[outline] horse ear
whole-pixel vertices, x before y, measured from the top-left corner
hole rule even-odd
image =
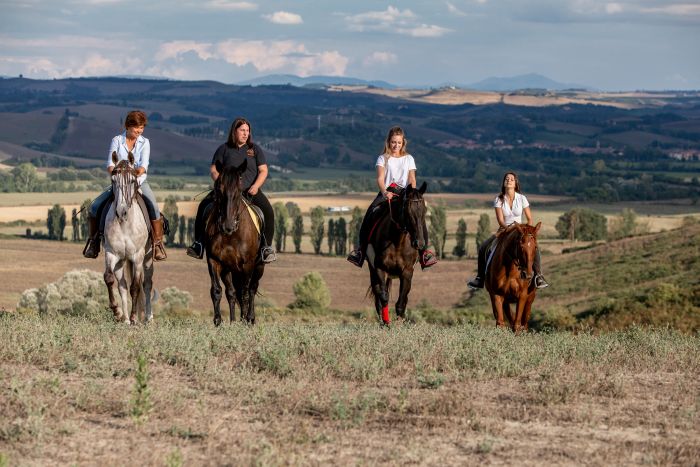
[[[535,235],[537,235],[538,231],[539,231],[541,226],[541,222],[538,222],[536,226],[535,227]]]
[[[247,167],[247,163],[248,163],[247,159],[244,159],[243,163],[239,165],[236,169],[237,172],[242,173],[246,171]]]
[[[424,181],[420,187],[418,191],[419,191],[422,196],[426,191],[427,189],[427,182]]]
[[[130,165],[134,165],[134,157],[132,152],[130,151],[128,154],[128,161]]]
[[[112,160],[115,165],[117,164],[118,160],[117,152],[115,151],[113,151],[112,156]]]

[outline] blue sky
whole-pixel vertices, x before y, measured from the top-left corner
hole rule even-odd
[[[211,79],[229,84],[267,74],[289,73],[304,76],[321,74],[385,80],[398,85],[439,85],[445,82],[467,84],[492,76],[510,76],[537,72],[561,82],[580,84],[610,90],[655,89],[700,89],[700,0],[634,0],[628,1],[562,0],[339,1],[263,1],[204,0],[200,1],[74,0],[0,0],[0,75],[39,78],[118,75],[145,75],[187,80]]]

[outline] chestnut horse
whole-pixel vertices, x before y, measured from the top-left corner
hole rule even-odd
[[[399,296],[395,306],[397,317],[404,319],[415,265],[418,258],[418,250],[424,247],[427,240],[424,236],[423,226],[425,221],[426,207],[423,196],[427,186],[425,181],[419,189],[415,189],[410,186],[399,196],[386,203],[388,213],[376,222],[370,234],[367,249],[367,255],[371,284],[371,291],[375,299],[375,307],[378,315],[384,325],[390,325],[388,304],[392,278],[399,278],[400,282]]]
[[[490,295],[493,312],[498,327],[504,326],[504,312],[513,331],[517,334],[521,328],[527,331],[531,311],[531,307],[536,295],[536,290],[533,279],[533,262],[535,258],[537,246],[537,234],[541,226],[541,222],[534,226],[514,223],[498,235],[496,246],[486,272],[485,286]],[[511,312],[510,304],[516,304],[515,318]]]
[[[214,325],[219,326],[222,320],[220,310],[220,305],[222,288],[219,281],[224,283],[226,296],[229,306],[230,322],[235,321],[235,302],[240,306],[241,319],[253,325],[255,321],[254,299],[265,267],[259,256],[261,245],[260,235],[248,210],[241,187],[241,178],[247,167],[247,160],[238,167],[223,167],[217,162],[217,170],[220,174],[215,184],[214,197],[211,208],[205,218],[206,226],[204,239],[211,285],[210,293],[214,309]]]

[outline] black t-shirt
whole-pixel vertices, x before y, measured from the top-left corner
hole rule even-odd
[[[248,155],[249,145],[244,145],[239,148],[233,148],[223,143],[216,151],[212,160],[212,165],[216,164],[217,161],[221,163],[224,168],[231,167],[238,167],[247,159],[247,165],[246,170],[242,177],[242,186],[243,190],[247,190],[256,180],[258,173],[258,166],[267,164],[263,150],[256,144],[252,143],[252,154]]]

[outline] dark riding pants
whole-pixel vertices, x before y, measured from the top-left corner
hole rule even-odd
[[[274,235],[274,211],[269,201],[262,191],[258,190],[257,194],[251,197],[247,192],[243,194],[253,204],[261,209],[264,217],[264,246],[270,246]],[[202,243],[204,236],[205,227],[203,218],[207,207],[213,202],[214,192],[210,191],[205,198],[203,198],[198,207],[195,223],[195,241]]]

